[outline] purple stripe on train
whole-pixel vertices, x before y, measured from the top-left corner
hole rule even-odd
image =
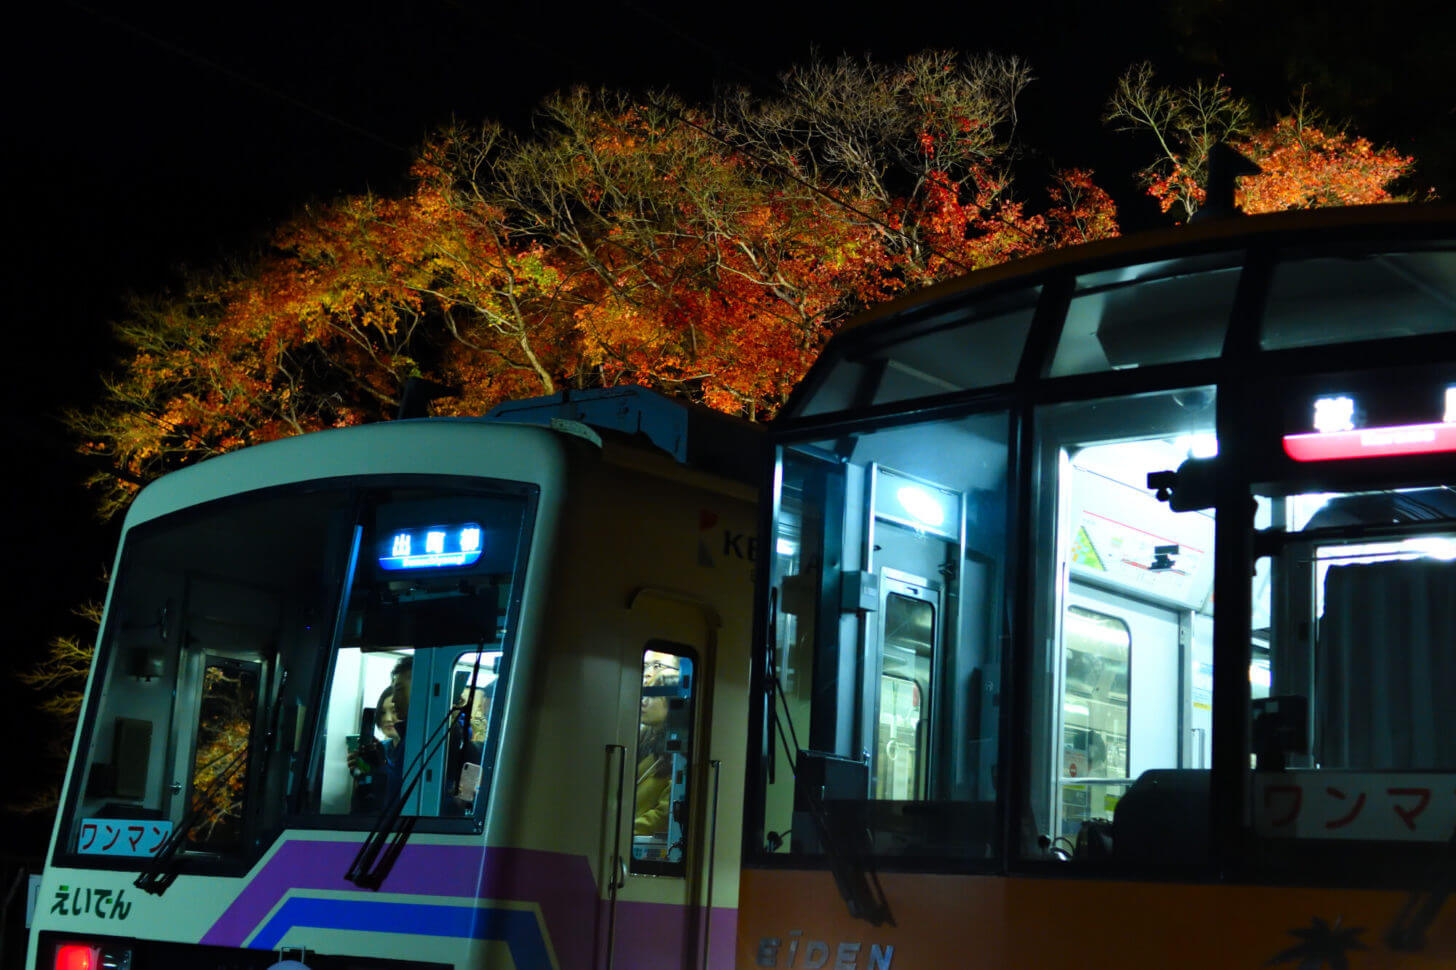
[[[606,936],[606,909],[584,857],[536,850],[410,843],[401,854],[382,891],[394,894],[519,900],[538,904],[561,970],[590,967]],[[240,947],[291,889],[357,892],[358,888],[342,878],[358,850],[357,842],[291,840],[280,847],[199,942],[209,945]],[[668,966],[684,964],[685,949],[681,906],[623,902],[618,906],[616,956],[620,966]],[[709,937],[713,967],[732,967],[737,910],[720,908],[713,910]]]

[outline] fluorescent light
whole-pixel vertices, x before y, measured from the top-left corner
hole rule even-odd
[[[931,527],[940,527],[945,522],[945,512],[939,501],[927,490],[917,485],[905,485],[897,490],[896,497],[903,508],[915,519],[924,525]]]
[[[1178,437],[1174,443],[1176,449],[1193,458],[1204,459],[1216,457],[1218,453],[1218,444],[1216,435],[1209,433],[1198,433]]]
[[[1317,398],[1314,403],[1314,413],[1313,426],[1318,432],[1325,433],[1347,431],[1353,430],[1355,403],[1353,399],[1347,396]]]

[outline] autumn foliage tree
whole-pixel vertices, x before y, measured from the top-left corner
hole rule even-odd
[[[1367,140],[1333,128],[1301,98],[1270,123],[1256,123],[1253,108],[1220,81],[1197,81],[1183,88],[1156,84],[1151,64],[1143,63],[1128,70],[1119,80],[1104,117],[1118,129],[1150,135],[1156,146],[1156,159],[1138,173],[1139,180],[1166,213],[1172,210],[1186,220],[1203,204],[1209,151],[1216,143],[1225,142],[1260,167],[1260,174],[1241,178],[1235,201],[1244,212],[1255,213],[1338,205],[1357,205],[1406,200],[1391,187],[1410,175],[1415,160],[1390,149],[1378,149]]]
[[[839,324],[865,306],[926,283],[1045,249],[1117,233],[1112,201],[1083,170],[1053,173],[1048,198],[1033,208],[1016,193],[1011,170],[1016,98],[1031,76],[1018,60],[926,53],[895,67],[846,59],[790,71],[774,98],[736,92],[707,107],[692,107],[671,96],[570,92],[547,101],[529,138],[488,126],[440,130],[417,154],[411,190],[397,198],[350,197],[311,208],[277,232],[269,249],[250,263],[192,280],[181,294],[141,302],[117,331],[130,352],[108,387],[107,404],[73,420],[88,446],[127,474],[104,481],[109,511],[126,503],[135,486],[183,463],[277,437],[384,418],[397,407],[405,379],[422,375],[455,390],[435,406],[438,413],[477,414],[505,399],[583,387],[639,384],[755,419],[773,414]]]
[[[125,351],[97,409],[70,417],[88,452],[107,460],[116,473],[98,476],[104,514],[124,508],[140,483],[204,457],[289,435],[383,419],[395,412],[408,378],[427,377],[450,391],[433,406],[439,414],[478,415],[502,400],[575,388],[638,384],[754,419],[772,416],[834,331],[856,311],[905,291],[1000,262],[1119,233],[1113,201],[1087,170],[1041,171],[1036,193],[1021,192],[1015,179],[1029,170],[1018,139],[1016,102],[1033,75],[1018,59],[928,52],[894,65],[845,58],[792,68],[772,96],[733,91],[708,106],[689,105],[667,93],[568,92],[545,101],[528,136],[489,125],[453,125],[430,136],[412,163],[410,189],[394,197],[354,196],[310,207],[275,232],[265,252],[188,279],[178,292],[138,300],[115,331]],[[1209,149],[1225,140],[1260,165],[1263,174],[1243,179],[1239,200],[1246,211],[1386,201],[1413,161],[1322,122],[1303,104],[1265,124],[1220,81],[1166,88],[1141,64],[1122,76],[1108,106],[1108,123],[1152,138],[1157,156],[1138,176],[1164,210],[1186,220],[1201,206]],[[50,661],[35,673],[63,715],[77,703],[86,650],[59,640]],[[209,741],[205,766],[221,769],[240,748],[240,724],[220,725]],[[204,800],[213,819],[230,818],[234,792],[221,785]]]

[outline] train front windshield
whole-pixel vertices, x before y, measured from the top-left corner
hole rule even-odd
[[[58,854],[81,866],[139,868],[178,832],[183,865],[214,873],[246,868],[285,824],[367,829],[391,803],[446,830],[480,825],[494,756],[500,681],[508,675],[514,614],[533,499],[525,485],[376,487],[357,483],[272,490],[208,504],[137,526],[128,533],[113,591],[88,704]]]

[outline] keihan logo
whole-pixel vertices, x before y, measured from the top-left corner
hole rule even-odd
[[[719,558],[740,560],[753,563],[756,555],[756,537],[746,533],[735,532],[725,528],[719,529],[719,515],[711,510],[699,510],[698,565],[711,568],[716,566]]]

